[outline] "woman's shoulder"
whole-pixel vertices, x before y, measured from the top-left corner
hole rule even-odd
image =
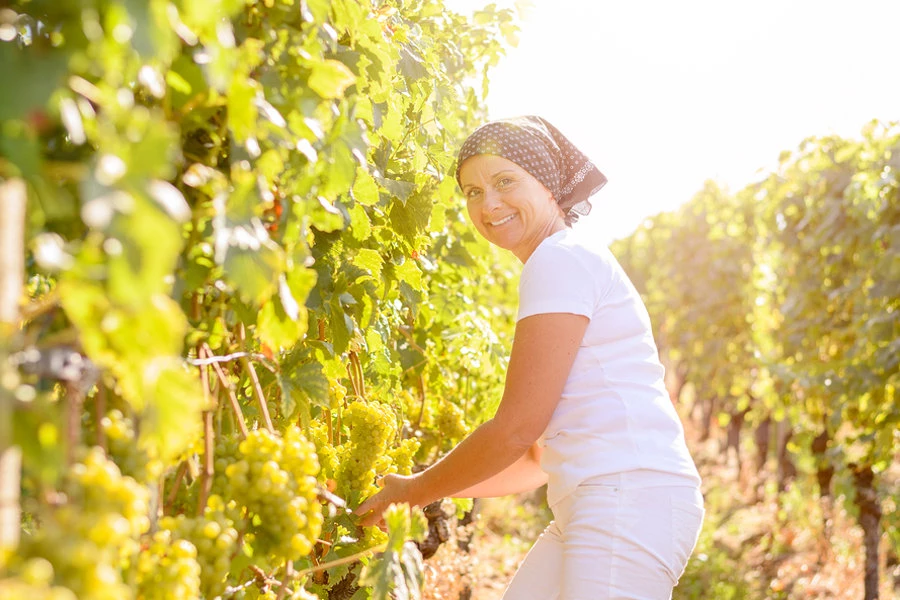
[[[521,281],[541,282],[542,285],[563,286],[576,281],[587,282],[605,289],[609,283],[618,279],[617,274],[620,267],[601,238],[588,231],[567,228],[548,237],[537,247],[523,267]]]
[[[526,263],[527,268],[531,262],[536,266],[551,267],[563,261],[576,261],[582,265],[595,267],[600,264],[608,264],[615,261],[607,245],[598,234],[582,228],[567,228],[549,236],[538,246]]]

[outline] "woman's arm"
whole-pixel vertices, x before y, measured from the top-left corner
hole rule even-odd
[[[547,483],[547,474],[540,468],[540,457],[544,449],[536,443],[514,463],[502,471],[482,482],[453,494],[453,497],[462,498],[487,498],[519,493],[533,490]]]
[[[403,502],[423,506],[443,497],[455,495],[493,477],[520,459],[545,430],[558,403],[589,321],[588,317],[566,313],[535,314],[517,322],[503,396],[495,417],[483,424],[440,460],[426,470],[411,476],[388,475],[383,480],[383,489],[360,505],[355,512],[365,516],[362,524],[371,525],[380,520],[382,512],[392,503]]]

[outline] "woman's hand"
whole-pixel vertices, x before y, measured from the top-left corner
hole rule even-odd
[[[416,475],[408,476],[389,474],[381,479],[381,490],[366,500],[354,510],[354,514],[362,517],[360,523],[365,526],[370,526],[382,524],[384,511],[393,503],[400,503],[404,502],[414,505],[418,505],[413,493]]]

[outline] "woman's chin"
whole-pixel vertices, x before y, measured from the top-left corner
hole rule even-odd
[[[493,244],[501,248],[508,250],[512,250],[520,243],[521,235],[521,231],[518,231],[513,224],[508,224],[500,227],[490,229],[487,233],[486,238]]]

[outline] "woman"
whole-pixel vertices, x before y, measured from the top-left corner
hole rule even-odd
[[[685,444],[682,427],[667,394],[647,312],[636,290],[605,246],[569,225],[590,209],[589,199],[607,180],[556,128],[537,116],[492,122],[476,130],[460,148],[456,173],[473,225],[488,241],[511,251],[524,265],[519,286],[520,306],[504,391],[497,413],[433,466],[412,476],[387,475],[381,491],[357,507],[365,524],[377,523],[388,504],[400,501],[422,506],[442,497],[488,497],[524,491],[548,483],[547,497],[554,519],[535,544],[504,594],[504,600],[667,599],[682,573],[698,536],[704,512],[699,476]]]

